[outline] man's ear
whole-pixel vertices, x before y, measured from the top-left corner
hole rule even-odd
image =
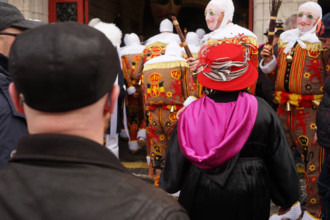
[[[13,82],[12,81],[9,85],[9,90],[10,96],[17,111],[18,112],[22,114],[24,114],[23,102],[20,99],[18,94],[16,90],[16,88]]]
[[[106,102],[104,108],[105,111],[111,114],[112,114],[114,110],[115,104],[119,95],[120,89],[118,85],[114,85],[112,89],[112,90],[111,94],[107,96]]]

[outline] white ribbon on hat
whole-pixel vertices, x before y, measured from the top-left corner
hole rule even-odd
[[[228,60],[228,58],[229,57],[223,57],[219,58],[212,62],[213,63],[210,65],[211,69],[212,70],[208,73],[203,72],[203,74],[209,78],[214,81],[230,81],[237,78],[241,76],[245,73],[249,66],[249,64],[247,61],[248,48],[244,54],[244,61],[242,62],[229,60],[229,61],[222,61],[224,60]],[[242,67],[245,66],[244,68],[236,71],[231,71],[231,67]]]

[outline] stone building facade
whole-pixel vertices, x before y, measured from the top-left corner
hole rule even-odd
[[[88,19],[100,16],[104,21],[109,22],[118,23],[124,33],[137,32],[147,32],[151,34],[158,31],[157,24],[151,24],[144,31],[142,26],[151,21],[153,17],[145,18],[145,15],[152,16],[141,9],[150,2],[151,5],[154,0],[141,0],[137,1],[133,0],[79,0],[88,2]],[[263,34],[269,22],[269,4],[270,0],[251,0],[243,2],[249,2],[248,11],[252,12],[251,19],[252,23],[247,28],[251,28],[254,33],[258,36],[258,43],[262,43],[266,41],[266,38]],[[49,3],[52,0],[0,0],[14,5],[20,9],[26,18],[40,20],[44,22],[49,22],[49,12],[56,9],[49,8]],[[195,18],[199,20],[199,26],[206,27],[203,15],[203,11],[209,0],[181,0],[181,12],[186,12],[186,16],[182,16],[182,20],[186,19],[187,20]],[[291,15],[297,12],[297,7],[308,0],[283,0],[278,16],[278,19],[283,21]],[[309,0],[312,1],[319,2],[325,12],[329,11],[329,0]],[[234,1],[236,8],[234,18],[243,14],[238,7],[243,1]],[[195,23],[195,26],[191,26],[191,29],[197,27],[195,22],[188,22],[188,26]],[[189,11],[185,9],[190,7],[197,9],[194,11]],[[196,30],[187,30],[191,32]]]

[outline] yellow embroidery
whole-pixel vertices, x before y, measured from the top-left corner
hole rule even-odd
[[[159,138],[162,142],[163,141],[165,140],[165,136],[164,135],[160,135]]]
[[[315,130],[316,128],[316,124],[315,123],[311,123],[310,125],[310,129]]]
[[[175,79],[180,79],[181,75],[181,72],[177,70],[172,70],[171,73],[171,77]]]
[[[304,74],[304,78],[309,79],[310,77],[310,73],[309,72],[305,72]]]
[[[315,198],[311,198],[313,199],[310,199],[310,203],[313,204],[315,204],[317,200]]]
[[[310,171],[315,171],[315,165],[310,165],[309,168]]]

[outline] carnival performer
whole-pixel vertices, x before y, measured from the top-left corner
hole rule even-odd
[[[138,36],[134,33],[125,35],[124,40],[126,45],[120,50],[122,64],[123,74],[128,86],[127,91],[128,96],[127,97],[127,116],[129,135],[130,139],[128,145],[130,152],[134,154],[138,152],[141,147],[145,147],[146,143],[146,134],[143,105],[142,94],[142,90],[140,78],[141,74],[136,71],[142,68],[143,64],[142,55],[141,55],[144,48],[140,41]]]
[[[177,121],[176,114],[179,109],[196,99],[196,89],[189,66],[186,61],[182,56],[182,51],[180,47],[177,43],[173,42],[167,45],[165,55],[154,58],[145,63],[142,76],[144,102],[148,117],[147,137],[149,149],[147,150],[149,153],[149,176],[154,179],[155,185],[158,186],[158,180],[164,164],[168,140]]]
[[[201,50],[213,45],[225,43],[230,43],[243,44],[248,45],[248,49],[249,53],[248,55],[251,60],[253,65],[258,69],[258,49],[257,36],[253,33],[247,29],[238,25],[232,23],[235,8],[234,7],[232,0],[211,0],[208,4],[205,10],[205,19],[208,27],[211,32],[205,35],[202,40],[203,43],[201,47]],[[194,72],[196,71],[196,67],[199,61],[195,58],[189,58],[188,62],[192,71]]]
[[[139,66],[136,71],[137,74],[142,75],[143,68],[145,63],[152,59],[165,54],[165,51],[167,46],[170,42],[174,42],[178,44],[180,44],[180,39],[178,35],[173,33],[173,26],[172,22],[168,19],[164,19],[160,24],[159,30],[161,34],[158,34],[150,38],[146,41],[146,45],[142,52],[142,57],[143,65]],[[147,160],[148,164],[150,163],[150,159],[149,155],[150,155],[149,149],[153,148],[148,144],[150,144],[150,140],[146,141],[147,156]],[[145,114],[145,119],[146,127],[148,127],[148,119],[146,115]],[[143,103],[144,107],[147,103]],[[145,101],[145,98],[142,100]]]
[[[276,60],[270,47],[266,45],[262,50],[261,55],[263,59],[260,63],[260,67],[265,74],[272,74],[276,78],[275,87],[275,99],[279,104],[277,112],[283,123],[290,146],[294,153],[298,149],[304,162],[306,183],[307,199],[305,206],[306,210],[303,215],[303,220],[312,219],[317,219],[321,214],[320,198],[318,194],[317,182],[321,169],[321,165],[324,156],[324,152],[317,142],[313,140],[316,129],[316,124],[315,124],[317,107],[323,96],[323,87],[326,76],[324,69],[324,51],[318,38],[315,33],[316,26],[322,17],[322,10],[318,3],[312,2],[307,2],[298,7],[297,22],[298,28],[286,31],[280,35],[278,43],[279,48]],[[295,216],[291,219],[296,219],[300,216]]]
[[[160,33],[150,38],[146,41],[146,45],[147,45],[160,41],[164,43],[169,43],[174,41],[175,42],[179,44],[181,43],[179,36],[177,34],[173,33],[173,26],[172,22],[168,19],[165,19],[161,21],[159,29]]]
[[[290,210],[291,205],[296,202],[299,196],[299,185],[298,178],[281,121],[271,107],[262,99],[248,93],[246,89],[257,80],[258,72],[248,57],[248,52],[243,45],[229,43],[214,46],[201,56],[198,71],[198,81],[209,90],[209,94],[195,101],[185,108],[172,134],[168,146],[164,168],[160,178],[160,187],[171,194],[180,190],[179,201],[188,212],[192,220],[193,219],[265,220],[269,218],[270,210],[270,198],[276,204],[281,206],[280,213]]]
[[[150,38],[146,41],[146,45],[142,53],[143,61],[144,63],[153,58],[162,55],[164,55],[167,44],[171,42],[175,42],[179,44],[181,43],[180,39],[178,35],[173,33],[173,26],[172,22],[168,19],[164,19],[160,24],[160,25],[159,29],[160,33]],[[137,71],[142,71],[142,69],[141,69]]]

